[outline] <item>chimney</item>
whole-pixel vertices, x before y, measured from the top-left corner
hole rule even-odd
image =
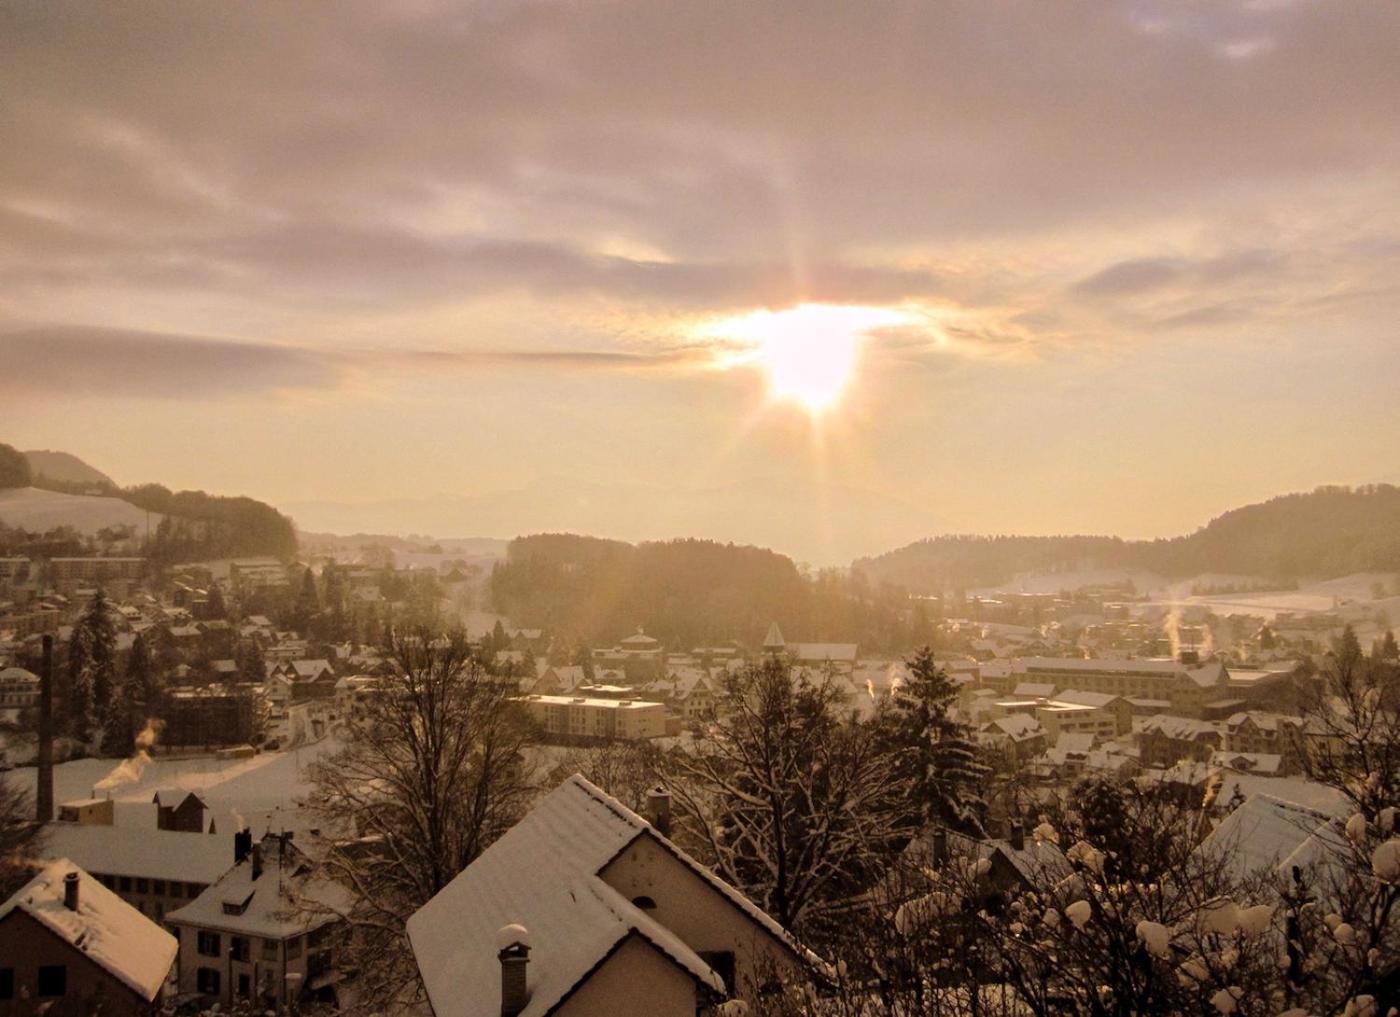
[[[516,1017],[525,1007],[528,1002],[527,972],[528,956],[530,951],[528,931],[522,925],[512,924],[503,927],[497,932],[496,941],[501,969],[501,1017]]]
[[[259,878],[262,872],[262,849],[261,844],[253,844],[251,847],[251,863],[252,867],[251,878],[255,881]]]
[[[53,737],[53,680],[52,676],[53,660],[53,635],[45,634],[42,638],[42,659],[40,689],[38,762],[38,780],[36,798],[36,819],[40,824],[52,821],[54,814]]]
[[[1189,648],[1180,650],[1178,659],[1180,664],[1190,667],[1194,667],[1200,664],[1200,655],[1198,650]]]
[[[650,824],[664,836],[669,836],[671,831],[671,795],[663,786],[658,784],[647,792],[646,805],[646,817]]]
[[[250,830],[245,829],[234,833],[234,862],[236,866],[247,858],[252,849],[252,836]]]
[[[1025,850],[1025,845],[1024,826],[1019,819],[1012,822],[1010,828],[1009,844],[1013,850],[1020,851]]]
[[[64,905],[68,910],[77,912],[79,903],[79,874],[75,871],[70,871],[64,875]]]

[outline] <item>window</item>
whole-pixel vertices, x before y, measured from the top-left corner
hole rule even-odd
[[[63,996],[66,992],[66,965],[45,965],[38,968],[37,988],[39,997],[54,997]]]
[[[236,961],[246,962],[250,960],[250,942],[247,937],[237,936],[231,936],[230,952],[231,958]]]
[[[698,953],[702,960],[716,972],[723,980],[728,993],[732,995],[735,990],[735,954],[731,951],[711,951]]]
[[[278,959],[278,941],[270,939],[264,939],[262,942],[262,958],[265,960],[274,961]]]
[[[188,883],[186,885],[186,895],[192,899],[198,896],[204,888],[202,884]]]
[[[169,885],[169,896],[177,899],[184,897],[184,884],[177,881],[172,881]]]
[[[292,959],[299,958],[302,953],[302,941],[300,936],[286,940],[286,955],[287,959]]]
[[[197,991],[203,995],[218,995],[220,991],[220,972],[216,969],[201,967],[197,969]]]
[[[136,892],[144,894],[149,892],[149,881],[145,878],[137,878],[135,881],[135,888]]]
[[[130,877],[123,876],[119,878],[119,890],[122,892],[130,892],[132,888],[132,883]]]
[[[201,956],[218,957],[220,953],[221,942],[219,934],[200,931],[198,935],[197,944],[197,951]]]
[[[158,879],[152,881],[152,890],[156,895],[165,896],[166,894],[166,881]]]
[[[250,997],[251,987],[250,976],[246,974],[240,974],[237,981],[238,989],[238,996],[245,999]]]
[[[0,1000],[9,1000],[14,998],[14,968],[0,968]]]

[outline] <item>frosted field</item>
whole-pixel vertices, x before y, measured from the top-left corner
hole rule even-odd
[[[29,531],[42,532],[60,526],[70,526],[84,534],[93,534],[106,527],[128,525],[143,533],[148,521],[153,529],[163,518],[159,513],[150,513],[118,498],[72,495],[32,488],[0,490],[0,521]]]
[[[112,788],[110,793],[115,802],[133,805],[149,803],[157,790],[180,789],[195,792],[208,804],[221,829],[234,829],[232,817],[236,813],[244,815],[294,809],[297,799],[308,792],[303,768],[312,761],[335,751],[336,743],[330,738],[295,751],[263,753],[249,759],[222,760],[210,758],[178,760],[153,759],[137,781]],[[55,765],[55,804],[90,797],[94,788],[116,765],[114,760],[84,759]],[[34,793],[37,770],[26,766],[2,775],[9,783]]]

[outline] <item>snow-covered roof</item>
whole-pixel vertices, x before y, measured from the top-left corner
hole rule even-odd
[[[0,906],[0,923],[13,912],[20,911],[42,924],[148,1001],[156,996],[169,973],[178,949],[178,940],[65,857],[47,863],[37,876]],[[70,910],[65,904],[64,875],[75,872],[78,876],[78,910]]]
[[[858,643],[801,643],[789,646],[789,650],[802,662],[854,662],[857,657]]]
[[[653,838],[773,937],[803,957],[812,959],[772,918],[670,842],[641,817],[577,774],[542,799],[526,816],[407,921],[407,932],[436,1017],[495,1017],[499,1012],[499,996],[480,987],[498,985],[500,976],[494,937],[504,925],[519,924],[530,930],[533,954],[529,967],[529,1002],[519,1017],[539,1017],[547,1013],[626,937],[638,934],[705,986],[722,993],[723,981],[685,942],[607,885],[598,874],[640,836]]]
[[[65,822],[46,824],[40,850],[46,857],[71,859],[86,870],[104,874],[208,884],[214,881],[233,864],[233,839],[218,835],[124,826],[87,825]]]
[[[1036,718],[1025,714],[1014,714],[1009,716],[996,718],[988,722],[982,729],[986,732],[993,733],[992,729],[1017,742],[1026,740],[1045,734],[1044,730]]]
[[[1223,819],[1202,844],[1202,851],[1221,851],[1233,876],[1241,879],[1262,871],[1292,865],[1291,859],[1303,846],[1333,821],[1326,813],[1257,792]]]
[[[253,878],[252,856],[229,869],[192,902],[165,916],[166,922],[267,938],[283,939],[309,931],[335,920],[332,912],[345,913],[351,905],[350,893],[338,884],[308,876],[306,856],[289,844],[284,853],[278,849],[278,835],[272,834],[260,841],[262,868],[257,880]],[[235,903],[239,909],[236,913],[227,913],[224,903]],[[304,908],[303,901],[316,906]]]
[[[1105,708],[1121,698],[1115,694],[1095,692],[1073,689],[1065,689],[1055,694],[1053,698],[1055,702],[1099,708]]]
[[[1012,694],[1019,698],[1040,699],[1048,699],[1055,694],[1056,686],[1052,683],[1021,682],[1016,685]]]

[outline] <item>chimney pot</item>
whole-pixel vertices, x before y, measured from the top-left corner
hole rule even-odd
[[[646,801],[646,817],[650,824],[664,836],[669,836],[671,831],[671,794],[661,785],[657,785],[648,791]]]
[[[70,871],[64,875],[64,905],[68,910],[77,912],[79,904],[79,874],[75,871]]]
[[[530,949],[528,932],[523,926],[512,924],[501,928],[497,934],[498,959],[501,967],[501,1017],[516,1017],[528,1004],[527,968]]]

